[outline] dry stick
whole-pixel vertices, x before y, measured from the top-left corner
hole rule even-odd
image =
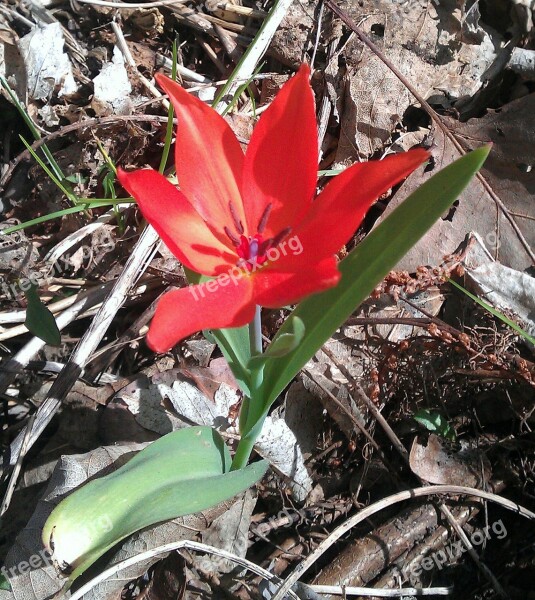
[[[293,572],[285,581],[271,600],[282,600],[286,594],[306,571],[335,543],[352,528],[388,507],[406,500],[435,495],[445,495],[450,494],[472,496],[493,502],[526,518],[535,521],[535,513],[520,505],[495,494],[464,486],[437,485],[423,487],[405,491],[389,496],[367,507],[353,516],[334,530],[304,561],[297,566]]]
[[[232,61],[237,65],[243,54],[243,52],[239,46],[236,42],[228,33],[225,29],[218,25],[214,24],[214,30],[218,37],[225,51]]]
[[[372,41],[361,31],[350,17],[331,0],[325,0],[325,5],[343,21],[359,38],[394,74],[416,99],[431,118],[439,127],[461,155],[466,154],[463,148],[452,133],[442,121],[440,117],[408,80]],[[531,260],[535,263],[535,254],[527,241],[524,237],[517,224],[506,207],[479,171],[477,177],[485,190],[493,200],[509,222],[519,239]]]
[[[176,64],[177,73],[185,80],[208,85],[214,85],[214,82],[208,78],[193,71],[177,63]],[[173,61],[169,58],[161,54],[156,54],[155,61],[156,66],[162,66],[170,71],[173,69]]]
[[[29,442],[31,433],[33,428],[37,413],[33,413],[30,417],[26,425],[26,430],[23,439],[19,455],[8,483],[7,489],[1,506],[0,517],[3,516],[8,509],[15,489],[22,466],[23,460],[29,448]]]
[[[163,94],[141,73],[139,71],[124,37],[122,30],[116,20],[112,20],[111,25],[112,29],[116,37],[117,45],[123,55],[124,59],[127,64],[135,73],[138,78],[144,86],[151,94],[157,98],[161,98]],[[170,106],[168,100],[162,99],[163,106],[168,110]]]
[[[184,6],[178,5],[169,7],[172,12],[179,21],[196,30],[210,35],[215,38],[217,38],[211,19],[205,18],[210,15],[202,15],[191,9]],[[251,38],[229,30],[228,34],[241,44],[247,47],[252,42]],[[218,20],[219,24],[225,25],[227,23],[220,20]]]
[[[78,2],[85,4],[124,9],[144,9],[154,7],[171,7],[174,5],[187,2],[190,0],[161,0],[145,3],[138,3],[118,2],[106,0],[75,0]]]
[[[380,425],[393,445],[399,453],[406,464],[411,470],[410,461],[408,453],[401,441],[392,429],[382,414],[376,406],[370,399],[364,390],[352,376],[349,371],[334,355],[330,350],[323,348],[324,352],[354,387],[355,393],[361,401],[366,405],[368,409]],[[455,531],[465,545],[469,554],[483,574],[489,581],[496,591],[504,598],[508,598],[507,594],[491,571],[480,559],[464,531],[445,504],[439,502],[439,507],[451,526]],[[422,484],[424,481],[415,474]]]
[[[205,0],[205,7],[211,12],[218,10],[222,10],[228,12],[232,12],[239,15],[245,16],[250,18],[263,19],[267,17],[268,13],[264,11],[239,5],[231,4],[228,2],[224,2],[217,0]]]
[[[221,61],[212,47],[202,36],[197,36],[197,40],[200,45],[203,49],[209,58],[223,76],[224,76],[227,71],[227,69],[223,62]]]
[[[50,421],[60,406],[63,400],[82,372],[85,365],[105,334],[117,312],[124,302],[127,293],[143,273],[150,262],[157,248],[159,241],[158,236],[152,227],[147,227],[143,232],[138,242],[128,260],[123,271],[116,281],[113,288],[62,371],[52,386],[45,400],[40,406],[37,412],[37,420],[30,439],[29,448],[33,445]],[[15,464],[14,456],[18,456],[24,435],[24,429],[11,444],[8,460],[10,465]]]
[[[87,291],[86,292],[82,292],[74,296],[69,296],[46,306],[54,315],[70,307],[82,298],[86,297]],[[27,309],[20,309],[3,313],[0,313],[0,324],[24,323],[26,319]],[[2,368],[0,364],[0,372]],[[0,340],[2,339],[0,333]]]
[[[187,540],[172,542],[146,551],[124,560],[110,567],[98,575],[76,591],[70,596],[70,600],[79,600],[98,584],[128,567],[160,555],[166,553],[184,548],[214,555],[230,560],[248,569],[258,575],[269,581],[274,580],[281,581],[278,577],[247,559],[239,557],[227,551],[201,543]],[[299,600],[298,596],[292,590],[288,594],[295,600]]]

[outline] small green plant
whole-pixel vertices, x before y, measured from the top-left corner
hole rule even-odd
[[[431,411],[427,409],[423,409],[414,414],[414,419],[428,430],[448,440],[455,441],[456,437],[455,431],[441,413]]]
[[[233,459],[218,433],[206,427],[181,430],[159,439],[112,476],[87,484],[60,503],[44,525],[43,541],[74,578],[115,543],[136,529],[214,504],[249,486],[265,472],[265,463],[248,462],[270,407],[299,371],[416,242],[450,206],[484,162],[490,148],[480,148],[453,163],[424,183],[339,264],[334,255],[351,237],[376,199],[426,161],[428,153],[421,149],[351,166],[329,182],[316,199],[318,148],[314,102],[307,65],[302,67],[296,76],[286,83],[268,109],[261,115],[245,154],[227,122],[215,111],[186,92],[173,80],[159,75],[156,80],[168,94],[178,120],[175,166],[180,190],[162,174],[166,161],[161,160],[160,171],[146,169],[129,172],[118,169],[118,181],[137,201],[143,215],[184,266],[191,286],[167,292],[159,301],[146,341],[155,352],[166,352],[194,332],[204,331],[216,340],[244,394],[239,417],[240,438]],[[265,349],[261,329],[261,307],[283,307],[298,304]],[[80,535],[107,511],[111,515],[109,531]],[[191,489],[196,489],[197,504],[191,502]],[[191,441],[200,430],[200,444]],[[201,466],[211,464],[209,473]]]

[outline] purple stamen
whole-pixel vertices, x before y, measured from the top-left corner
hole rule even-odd
[[[272,209],[272,203],[269,203],[266,207],[262,215],[258,225],[257,231],[261,234],[264,230],[266,226],[270,213]]]

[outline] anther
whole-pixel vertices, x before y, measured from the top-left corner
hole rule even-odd
[[[269,238],[261,243],[258,249],[258,255],[261,256],[265,255],[266,252],[272,247],[274,239],[273,238]]]
[[[292,229],[291,227],[287,227],[278,234],[272,239],[272,243],[271,246],[276,246],[290,233]]]
[[[229,209],[236,229],[240,235],[244,235],[244,228],[242,223],[237,214],[234,206],[232,202],[233,201],[229,201]]]
[[[270,213],[272,209],[272,203],[269,203],[264,210],[264,211],[261,217],[258,225],[257,230],[258,233],[262,233],[264,230],[266,226]]]
[[[224,229],[225,232],[234,245],[238,247],[241,244],[240,239],[235,236],[227,226],[225,226]]]

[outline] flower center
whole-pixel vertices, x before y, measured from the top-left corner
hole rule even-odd
[[[261,265],[265,263],[267,259],[266,253],[269,247],[263,239],[261,234],[256,234],[255,236],[247,238],[244,234],[240,238],[240,243],[236,249],[240,260],[237,265],[241,267],[244,266],[249,272],[255,269],[256,265]]]
[[[237,214],[233,204],[229,201],[229,208],[236,233],[226,226],[224,228],[225,233],[235,246],[239,259],[237,263],[238,267],[247,269],[250,272],[255,270],[259,266],[264,264],[269,258],[267,254],[270,248],[275,247],[290,233],[291,228],[286,228],[280,232],[274,237],[266,239],[263,238],[262,234],[265,229],[272,207],[271,203],[267,205],[259,221],[256,234],[248,237],[244,235],[245,231],[242,223]]]

